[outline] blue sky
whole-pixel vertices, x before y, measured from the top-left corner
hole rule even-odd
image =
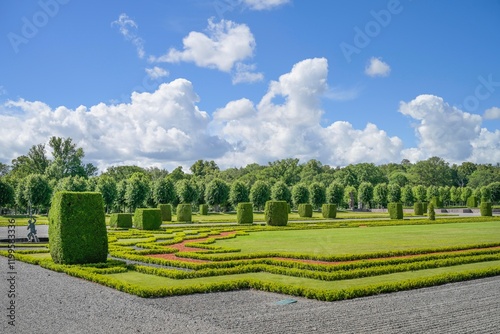
[[[72,137],[86,152],[86,159],[104,169],[111,165],[134,164],[172,169],[179,165],[188,167],[197,159],[215,160],[222,168],[243,166],[253,162],[262,163],[296,156],[303,162],[313,158],[335,167],[360,162],[387,163],[408,159],[413,162],[438,155],[451,163],[466,161],[495,164],[500,161],[500,1],[427,1],[423,0],[345,1],[265,0],[111,1],[44,0],[21,1],[0,1],[0,128],[0,161],[6,163],[29,150],[33,144],[47,143],[50,136]]]

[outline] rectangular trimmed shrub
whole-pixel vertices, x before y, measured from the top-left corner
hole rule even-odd
[[[492,207],[491,202],[481,202],[480,205],[480,210],[481,216],[492,216]]]
[[[288,222],[288,206],[287,208],[288,203],[285,201],[267,201],[265,205],[265,217],[267,225],[276,226],[286,226]]]
[[[191,204],[178,204],[177,208],[176,209],[177,217],[177,221],[180,222],[192,222],[192,208]]]
[[[422,202],[415,202],[414,205],[414,214],[417,215],[424,215],[424,206]]]
[[[106,262],[108,251],[108,242],[105,218],[104,204],[102,194],[98,192],[65,192],[58,192],[54,195],[49,213],[49,239],[50,253],[54,263],[63,264],[81,264]]]
[[[139,208],[135,211],[133,219],[134,224],[137,229],[148,230],[159,230],[162,223],[161,214],[161,210],[157,208]]]
[[[403,207],[401,203],[391,202],[393,203],[388,203],[388,208],[389,214],[391,219],[403,219]]]
[[[238,224],[252,224],[253,222],[253,203],[249,202],[239,202],[237,206],[237,220]]]
[[[110,217],[109,223],[110,227],[121,228],[132,228],[132,220],[133,214],[129,213],[112,213]]]
[[[199,207],[199,211],[200,215],[208,215],[208,205],[206,204],[200,204]]]
[[[337,208],[336,204],[323,204],[322,207],[322,214],[323,218],[336,218]]]
[[[423,210],[424,214],[427,213],[428,209],[428,203],[426,202],[421,203],[423,204]]]
[[[164,221],[172,221],[172,205],[170,204],[159,204],[158,207],[160,209],[161,213],[161,220]]]
[[[467,199],[467,203],[466,204],[468,208],[476,208],[478,205],[478,201],[476,197],[472,195],[473,196],[471,196]]]
[[[299,204],[298,207],[298,212],[300,217],[312,217],[313,210],[312,209],[312,205],[307,203],[303,203],[305,204]]]

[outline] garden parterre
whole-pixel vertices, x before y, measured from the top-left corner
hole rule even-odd
[[[107,263],[84,265],[67,265],[55,264],[51,259],[47,248],[20,247],[16,251],[16,259],[95,282],[129,293],[144,297],[154,297],[244,289],[256,289],[330,301],[422,287],[500,274],[500,219],[496,217],[469,217],[465,218],[444,218],[431,222],[426,219],[380,221],[316,222],[277,227],[254,225],[250,226],[198,227],[194,224],[181,227],[165,227],[157,231],[142,231],[134,229],[113,229],[108,231],[109,254]],[[329,250],[329,244],[341,243],[343,234],[346,245],[363,235],[374,232],[383,232],[380,236],[370,235],[370,244],[361,250],[354,251],[346,246],[343,251]],[[244,250],[247,240],[257,243],[271,241],[264,247],[265,251]],[[286,240],[295,248],[293,252],[280,250],[278,240],[273,244],[271,235],[279,236],[280,241]],[[386,237],[389,231],[407,242],[406,247],[399,247]],[[294,235],[309,235],[309,243],[297,239]],[[311,244],[322,242],[322,248],[311,250]],[[451,237],[448,243],[443,243],[447,231]],[[0,254],[7,257],[7,250],[1,250]]]

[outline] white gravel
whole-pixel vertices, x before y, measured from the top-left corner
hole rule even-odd
[[[16,327],[8,325],[7,310],[10,300],[8,294],[7,258],[0,257],[2,275],[0,307],[3,313],[1,318],[0,333],[112,333],[116,334],[139,333],[448,333],[500,333],[500,277],[496,277],[429,288],[331,303],[251,290],[150,299],[145,299],[117,291],[97,284],[44,269],[38,266],[17,262],[15,309]],[[275,303],[286,298],[296,299],[297,303],[281,306]]]

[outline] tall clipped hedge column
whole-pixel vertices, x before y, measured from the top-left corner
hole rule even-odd
[[[172,205],[170,204],[159,204],[158,206],[158,210],[159,208],[161,212],[161,220],[164,221],[172,221]]]
[[[388,203],[388,208],[389,214],[391,219],[403,219],[403,208],[401,203],[395,202],[390,202],[392,203]]]
[[[179,204],[177,207],[176,211],[177,215],[177,221],[180,222],[192,222],[192,208],[191,204]]]
[[[423,215],[424,213],[424,206],[422,202],[415,202],[414,205],[414,214],[417,215]]]
[[[119,228],[132,228],[132,220],[133,214],[129,213],[114,213],[110,215],[109,225],[110,227]]]
[[[237,220],[238,224],[252,224],[253,222],[253,203],[249,202],[239,202],[237,208]]]
[[[323,204],[322,207],[322,214],[323,218],[336,218],[337,209],[337,205],[335,204]]]
[[[49,237],[50,253],[52,258],[55,263],[64,264],[80,264],[106,262],[108,251],[108,242],[105,219],[104,204],[102,194],[97,192],[59,192],[54,195],[49,215]]]
[[[134,214],[133,220],[136,228],[144,230],[156,230],[160,229],[162,222],[162,217],[161,210],[157,208],[137,208]]]
[[[273,226],[286,226],[288,222],[288,203],[285,201],[267,201],[265,205],[265,214],[266,224]]]
[[[313,210],[312,209],[312,205],[307,203],[303,203],[298,205],[298,213],[300,217],[312,217]]]
[[[480,210],[481,216],[492,216],[492,207],[491,202],[481,202],[480,205]]]

